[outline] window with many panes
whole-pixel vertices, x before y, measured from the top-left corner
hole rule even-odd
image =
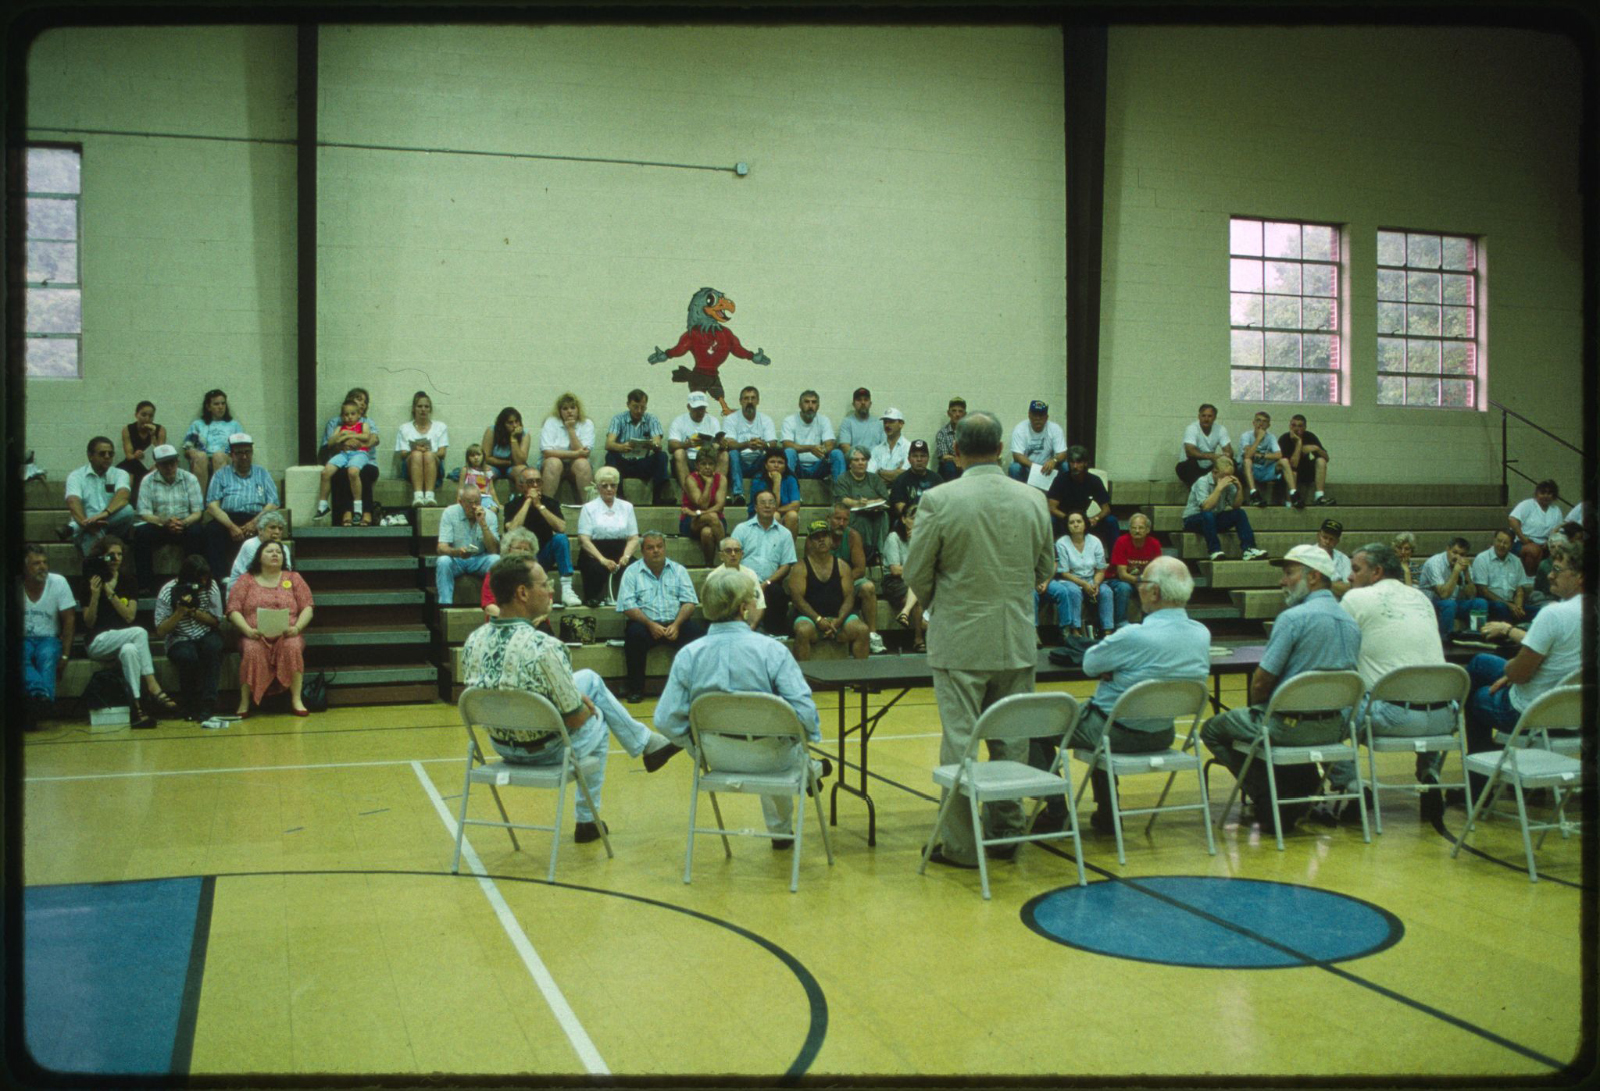
[[[82,305],[80,275],[80,148],[69,145],[28,145],[25,162],[25,375],[30,378],[81,378]]]
[[[1340,237],[1336,225],[1235,217],[1230,222],[1231,354],[1231,395],[1234,401],[1254,402],[1337,403],[1341,400],[1341,363],[1339,293]]]
[[[1377,404],[1472,409],[1479,405],[1479,376],[1477,302],[1479,295],[1477,249],[1472,237],[1427,232],[1380,230],[1377,234]]]

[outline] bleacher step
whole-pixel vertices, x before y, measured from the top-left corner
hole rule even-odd
[[[1310,507],[1302,509],[1244,507],[1250,523],[1255,532],[1303,531],[1314,536],[1323,521],[1332,517],[1342,523],[1346,534],[1360,531],[1437,530],[1493,530],[1505,525],[1506,513],[1499,508],[1477,507]],[[1157,505],[1147,511],[1157,532],[1183,532],[1182,506]]]

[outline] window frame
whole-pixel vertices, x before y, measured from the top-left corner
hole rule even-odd
[[[82,304],[84,295],[82,209],[83,145],[77,142],[29,140],[22,143],[21,188],[22,215],[18,279],[23,295],[21,330],[24,378],[29,381],[71,381],[83,379],[83,337]],[[54,333],[34,332],[27,329],[28,296],[36,287],[78,290],[80,307],[78,329],[76,333]],[[28,154],[37,149],[65,150],[75,154],[78,161],[79,189],[77,193],[34,192],[28,185]],[[75,237],[69,240],[35,239],[27,231],[27,201],[36,197],[60,200],[69,198],[73,203]],[[69,243],[74,247],[75,282],[70,283],[32,280],[28,274],[28,244],[35,241]],[[75,343],[75,371],[73,375],[32,374],[27,371],[27,345],[34,340],[68,340]]]
[[[1349,405],[1350,372],[1347,345],[1348,321],[1349,251],[1348,224],[1297,217],[1277,217],[1255,214],[1230,213],[1228,219],[1229,303],[1229,400],[1244,404],[1338,406]],[[1306,258],[1302,233],[1299,257],[1268,256],[1265,235],[1269,225],[1322,228],[1332,232],[1333,254],[1328,258]],[[1300,289],[1297,293],[1267,292],[1265,281],[1266,264],[1270,262],[1292,262],[1300,267]],[[1288,333],[1297,336],[1300,366],[1292,368],[1272,365],[1266,337],[1274,333]],[[1258,332],[1263,336],[1259,366],[1240,366],[1234,361],[1234,342],[1239,332]],[[1263,280],[1260,290],[1236,290],[1233,274],[1235,260],[1257,261],[1263,264]],[[1259,224],[1263,235],[1260,254],[1234,252],[1235,225],[1241,222]],[[1333,291],[1329,296],[1306,294],[1303,270],[1309,266],[1328,268],[1333,274]],[[1300,322],[1296,325],[1268,324],[1267,315],[1271,298],[1296,299]],[[1267,397],[1267,378],[1277,372],[1298,376],[1300,396],[1290,399]],[[1329,338],[1329,365],[1325,368],[1304,366],[1306,336]],[[1239,295],[1255,295],[1262,301],[1258,323],[1238,323],[1234,305]],[[1327,326],[1307,326],[1303,317],[1307,300],[1328,300],[1333,308]],[[1305,395],[1305,376],[1331,375],[1330,397],[1309,399]],[[1260,394],[1237,394],[1233,378],[1241,372],[1261,374]]]
[[[1483,236],[1465,232],[1380,225],[1374,229],[1374,405],[1383,409],[1417,409],[1455,412],[1486,411],[1486,345],[1484,316],[1485,270]],[[1410,273],[1437,273],[1442,279],[1438,304],[1442,316],[1438,334],[1409,333],[1404,327],[1409,324]],[[1445,303],[1442,278],[1445,274],[1470,277],[1471,336],[1449,336],[1444,333],[1443,311],[1447,307],[1460,305]],[[1435,237],[1440,243],[1440,264],[1433,268],[1409,265],[1411,236]],[[1435,343],[1438,347],[1439,371],[1412,371],[1408,368],[1412,341]],[[1406,238],[1402,265],[1387,264],[1380,259],[1379,237],[1384,234],[1398,234]],[[1443,247],[1446,239],[1464,240],[1469,246],[1467,269],[1449,269],[1444,266]],[[1443,363],[1445,347],[1456,343],[1468,347],[1470,370],[1464,373],[1445,371]],[[1471,399],[1466,405],[1445,404],[1443,382],[1447,379],[1470,379]],[[1400,333],[1385,333],[1378,318],[1384,305],[1397,303],[1408,309]],[[1409,401],[1410,377],[1432,377],[1438,384],[1434,402]],[[1400,272],[1406,298],[1401,300],[1385,299],[1379,295],[1384,272]],[[1399,340],[1403,347],[1399,371],[1385,368],[1383,340]],[[1401,402],[1380,401],[1380,393],[1384,378],[1401,379]]]

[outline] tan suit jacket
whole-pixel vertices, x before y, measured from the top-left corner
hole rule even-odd
[[[1054,573],[1053,543],[1045,493],[1012,479],[995,463],[968,467],[960,478],[923,493],[903,572],[906,583],[932,611],[927,638],[930,667],[959,670],[1012,670],[1036,665],[1034,588]]]

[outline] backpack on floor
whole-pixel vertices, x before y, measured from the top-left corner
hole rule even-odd
[[[1063,646],[1049,652],[1049,658],[1054,664],[1074,668],[1081,668],[1084,656],[1089,648],[1098,641],[1075,635],[1070,635],[1065,638]]]
[[[324,712],[329,706],[329,697],[328,688],[330,680],[325,671],[319,671],[316,675],[307,677],[303,680],[301,697],[302,702],[309,712]]]
[[[83,698],[88,709],[95,710],[124,707],[131,708],[135,707],[133,696],[129,692],[120,667],[113,667],[100,670],[92,674],[83,691]]]

